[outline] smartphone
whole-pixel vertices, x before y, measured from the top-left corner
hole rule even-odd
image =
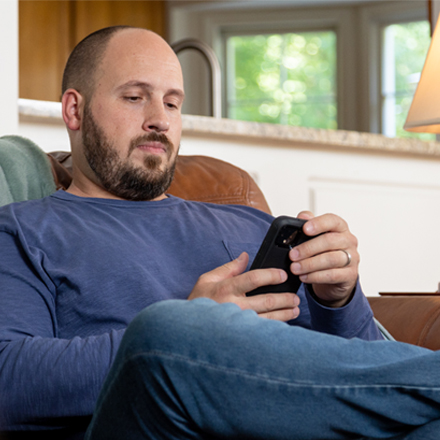
[[[299,277],[290,271],[290,266],[292,262],[289,257],[289,251],[294,247],[312,238],[304,233],[302,228],[306,221],[301,219],[285,216],[281,216],[274,219],[251,266],[250,270],[262,268],[279,268],[285,270],[288,275],[288,279],[281,284],[265,286],[260,287],[246,294],[248,296],[252,296],[267,293],[280,293],[285,292],[296,293],[301,283]]]

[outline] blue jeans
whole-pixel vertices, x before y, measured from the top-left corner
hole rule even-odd
[[[253,311],[242,311],[234,304],[218,304],[206,298],[192,301],[169,300],[157,303],[143,310],[129,326],[98,401],[94,417],[86,438],[90,440],[185,439],[326,439],[391,438],[413,440],[440,440],[440,353],[403,343],[388,341],[367,342],[357,339],[348,340],[260,318]]]

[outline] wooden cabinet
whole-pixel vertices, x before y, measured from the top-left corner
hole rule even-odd
[[[69,31],[69,1],[19,1],[19,98],[59,101],[61,92],[61,80],[63,69],[71,47]]]
[[[130,25],[149,29],[165,37],[166,33],[165,18],[165,2],[152,0],[148,1],[99,1],[89,0],[49,1],[31,1],[19,0],[19,98],[53,101],[59,101],[61,94],[61,83],[64,66],[70,52],[79,41],[92,32],[101,28],[114,25]]]

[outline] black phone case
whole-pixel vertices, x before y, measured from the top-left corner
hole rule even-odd
[[[291,273],[290,269],[291,261],[288,255],[290,249],[312,238],[304,234],[302,228],[306,221],[301,219],[285,216],[281,216],[274,219],[252,264],[250,270],[262,268],[279,268],[285,270],[288,275],[288,279],[284,283],[276,285],[263,286],[247,293],[247,296],[250,296],[267,293],[280,293],[285,292],[296,293],[301,283],[298,276]]]

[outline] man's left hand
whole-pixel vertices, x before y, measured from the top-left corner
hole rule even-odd
[[[324,305],[335,308],[343,306],[350,300],[358,278],[358,267],[360,259],[357,249],[357,239],[349,230],[347,223],[341,218],[333,214],[327,214],[315,217],[309,211],[302,211],[297,218],[308,220],[303,229],[306,235],[316,237],[292,249],[289,254],[292,261],[291,269],[293,273],[300,276],[300,280],[304,283],[311,284],[318,301]]]

